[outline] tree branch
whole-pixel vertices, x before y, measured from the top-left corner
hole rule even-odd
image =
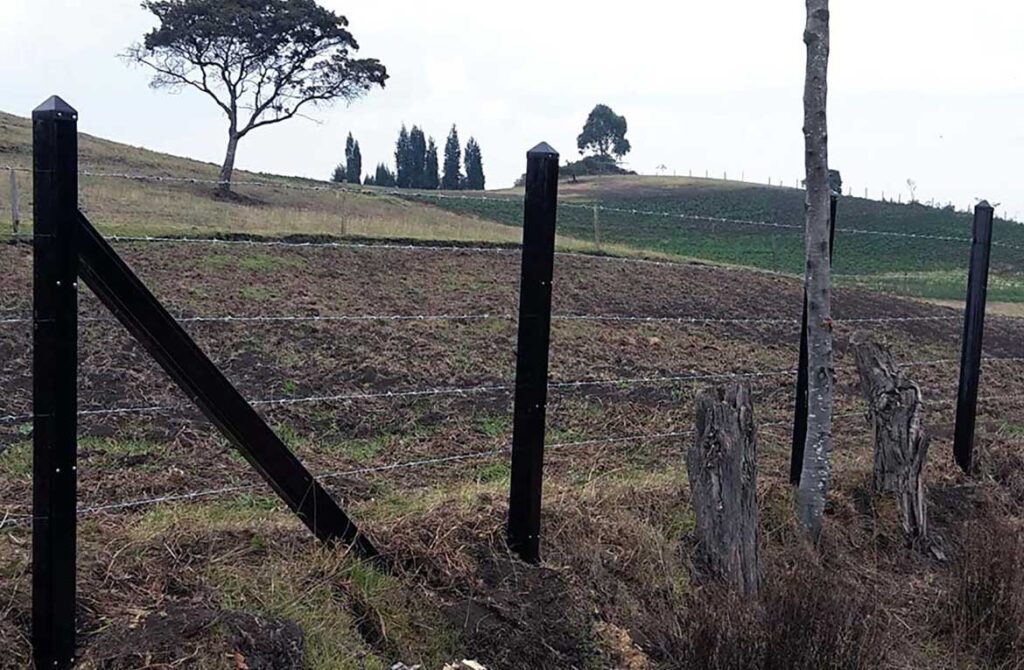
[[[204,93],[214,100],[221,109],[230,117],[231,111],[229,105],[222,101],[208,85],[206,71],[202,66],[197,67],[202,74],[201,80],[197,81],[189,78],[187,73],[177,71],[168,66],[162,66],[146,58],[139,53],[134,53],[130,50],[127,58],[151,68],[159,74],[174,80],[160,85],[170,85],[174,83],[190,86]]]

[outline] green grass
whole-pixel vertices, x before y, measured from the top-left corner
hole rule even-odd
[[[23,441],[12,444],[0,453],[0,474],[14,478],[23,478],[31,475],[32,471],[32,443],[29,441]]]
[[[489,484],[494,484],[508,481],[510,477],[510,466],[504,462],[493,462],[477,466],[475,475],[478,482]]]
[[[681,258],[698,259],[801,275],[804,266],[803,215],[803,190],[704,180],[636,177],[591,177],[577,184],[561,183],[558,230],[574,239],[589,240],[595,250],[593,205],[620,211],[602,211],[597,215],[602,245],[612,245]],[[972,219],[968,213],[913,204],[898,204],[844,196],[839,199],[833,269],[839,275],[866,277],[881,289],[928,298],[963,299]],[[412,197],[452,212],[480,217],[511,226],[522,224],[522,196],[509,192],[507,197],[485,201]],[[1024,302],[1024,251],[1002,247],[993,247],[991,300]],[[1024,227],[996,219],[994,237],[999,242],[1024,247]],[[719,217],[728,219],[779,223],[786,227],[752,225],[683,217]],[[883,233],[911,234],[957,238],[961,241],[900,237]],[[906,273],[920,278],[905,284],[893,281],[892,275]]]
[[[483,434],[489,437],[498,437],[505,434],[510,430],[511,424],[511,418],[505,415],[483,417],[477,421],[478,430]]]

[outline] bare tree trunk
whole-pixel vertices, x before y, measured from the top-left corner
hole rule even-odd
[[[797,493],[797,518],[815,544],[820,536],[830,474],[832,398],[832,323],[830,314],[829,195],[827,148],[827,71],[829,51],[829,0],[806,0],[807,18],[804,39],[807,49],[804,107],[806,194],[806,260],[805,293],[808,309],[808,426],[800,484]]]
[[[217,191],[220,194],[225,195],[231,192],[231,184],[238,142],[240,137],[233,127],[229,131],[229,138],[225,158],[219,173]]]
[[[853,339],[862,392],[867,403],[874,430],[874,487],[877,492],[894,492],[898,498],[904,532],[911,541],[925,540],[927,536],[927,521],[923,467],[927,456],[928,442],[921,421],[921,394],[919,386],[907,378],[898,366],[888,347],[870,341],[865,333],[856,333]]]
[[[760,533],[756,486],[756,432],[749,386],[741,383],[727,389],[719,388],[703,390],[696,398],[696,423],[695,440],[687,450],[686,460],[692,503],[695,511],[698,546],[694,564],[696,577],[709,577],[723,581],[739,593],[748,597],[756,597],[761,583],[761,568],[759,552]]]

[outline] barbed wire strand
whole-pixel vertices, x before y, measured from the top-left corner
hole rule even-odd
[[[442,200],[480,201],[517,205],[521,202],[519,196],[497,196],[436,193],[414,190],[353,188],[334,184],[304,185],[258,180],[224,180],[122,173],[82,171],[80,175],[88,177],[117,178],[139,181],[172,182],[196,184],[248,186],[303,191],[349,193],[376,196],[384,195],[409,199],[414,198]],[[805,226],[758,219],[747,219],[630,208],[624,208],[593,204],[563,202],[558,206],[591,211],[595,209],[609,213],[662,217],[730,224],[798,230],[803,230]],[[835,230],[843,233],[963,243],[970,243],[972,238],[839,227]],[[995,241],[993,245],[1024,251],[1024,247]]]
[[[260,399],[249,401],[252,406],[276,406],[338,402],[352,400],[388,399],[452,395],[468,395],[482,393],[507,392],[514,390],[514,382],[462,387],[430,387],[397,391],[361,392],[288,398]],[[590,386],[626,386],[668,383],[684,383],[723,379],[754,379],[797,374],[797,370],[791,368],[765,371],[677,374],[669,375],[562,381],[554,380],[548,382],[548,389],[584,388]],[[78,416],[89,416],[146,413],[155,413],[188,409],[190,405],[176,404],[115,408],[97,408],[78,410]],[[917,367],[943,365],[960,362],[958,358],[908,361],[899,364],[905,367]],[[1004,364],[1024,362],[1024,357],[984,357],[982,361],[992,364]],[[0,416],[0,423],[13,423],[31,420],[38,416],[33,414]],[[852,365],[837,365],[833,368],[838,371],[852,371],[857,369]]]
[[[369,466],[324,473],[314,477],[319,481],[326,481],[330,479],[421,467],[426,467],[495,456],[510,453],[510,446],[498,449],[484,450],[475,452],[401,462],[378,466]],[[238,485],[122,501],[87,507],[78,510],[78,516],[82,516],[171,502],[189,501],[201,498],[251,490],[260,484]],[[594,438],[565,442],[557,442],[547,445],[547,449],[557,449],[634,441],[662,439],[691,436],[691,431],[674,431],[665,433],[643,434],[619,437]],[[37,518],[32,515],[12,515],[8,509],[0,520],[0,529],[27,523]],[[1024,401],[1024,395],[980,396],[977,402],[1010,401]],[[832,419],[840,419],[866,416],[866,409],[833,414]],[[776,421],[757,424],[758,429],[791,426],[791,421]],[[954,399],[925,404],[931,406],[955,404]]]
[[[331,472],[315,475],[315,479],[321,482],[336,478],[431,466],[489,457],[511,453],[511,446],[498,449],[485,450],[475,452],[401,462],[378,466],[369,466]],[[149,497],[85,507],[78,510],[77,515],[82,516],[171,502],[188,501],[204,497],[208,497],[251,490],[261,484],[255,483],[229,486],[203,490]],[[557,442],[549,444],[546,448],[554,450],[608,443],[620,443],[629,441],[656,440],[690,435],[689,431],[636,435],[621,437],[598,438],[567,442]],[[0,528],[27,523],[38,517],[31,515],[11,515],[7,513],[0,521]]]
[[[345,315],[232,315],[180,316],[174,318],[180,323],[249,323],[272,322],[352,322],[397,321],[425,322],[440,321],[517,320],[515,314],[486,312],[475,314],[367,314]],[[705,316],[663,316],[600,314],[552,314],[551,321],[612,322],[746,325],[800,324],[800,320],[795,318],[777,317],[724,318]],[[962,321],[962,315],[925,315],[921,316],[889,316],[838,318],[832,322],[838,324],[919,322],[940,321]],[[114,323],[118,321],[114,316],[98,317],[79,317],[79,323]],[[29,316],[0,319],[0,324],[15,324],[30,323],[35,320]],[[1006,316],[1007,319],[1020,320],[1024,317]]]

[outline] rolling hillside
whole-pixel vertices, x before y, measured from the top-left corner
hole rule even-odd
[[[387,189],[354,189],[315,180],[241,171],[236,172],[238,198],[227,202],[214,196],[209,180],[217,178],[217,165],[141,149],[83,134],[80,143],[80,167],[85,173],[81,178],[81,206],[105,233],[160,235],[324,235],[347,238],[430,240],[515,244],[521,239],[522,205],[520,189],[468,194],[469,198],[450,198],[444,193],[403,192],[400,196]],[[697,259],[800,275],[803,261],[803,194],[799,189],[697,178],[610,176],[585,178],[561,184],[558,245],[561,249],[628,255]],[[965,212],[844,197],[840,198],[834,267],[838,283],[936,300],[963,300],[971,216]],[[1024,302],[1024,227],[997,219],[989,297],[992,302]],[[30,120],[0,112],[0,165],[27,168],[32,164]],[[31,229],[31,174],[18,171],[23,231]],[[6,185],[0,191],[0,219],[6,229],[11,197]],[[163,180],[127,179],[124,175],[160,176]],[[596,244],[594,204],[601,208],[596,215],[601,245]]]
[[[80,134],[80,171],[109,176],[80,176],[81,207],[104,233],[128,235],[210,235],[233,234],[266,235],[312,234],[343,237],[502,243],[518,243],[521,236],[519,229],[462,213],[452,213],[385,195],[368,195],[346,191],[342,186],[312,180],[241,171],[235,172],[237,200],[227,201],[215,197],[210,183],[193,183],[188,180],[215,181],[219,166],[164,154]],[[31,127],[29,119],[0,112],[0,167],[31,168]],[[31,229],[31,173],[18,171],[23,233]],[[10,193],[6,173],[0,193],[0,232],[10,232]],[[565,248],[581,248],[589,245],[563,237],[559,243]],[[124,175],[161,176],[164,181],[128,179]]]
[[[694,178],[610,176],[581,178],[577,183],[563,182],[560,187],[559,229],[576,238],[594,240],[594,204],[604,208],[597,213],[601,243],[611,243],[665,254],[683,256],[799,274],[803,266],[803,190]],[[966,283],[966,267],[972,219],[967,213],[915,204],[899,204],[842,196],[838,208],[834,266],[838,282],[928,298],[962,300]],[[993,249],[990,300],[1024,302],[1024,227],[997,219],[994,237],[999,245]],[[507,200],[435,200],[439,206],[453,212],[471,214],[515,226],[522,219],[521,200],[510,196]],[[714,218],[740,220],[736,224]],[[904,237],[907,233],[924,237]]]

